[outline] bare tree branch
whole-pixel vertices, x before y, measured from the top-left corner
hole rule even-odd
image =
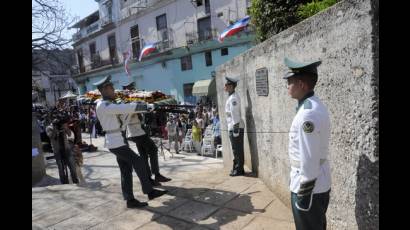
[[[59,0],[34,0],[32,6],[32,60],[33,70],[35,67],[43,62],[40,57],[35,57],[34,52],[39,51],[43,51],[46,55],[46,60],[51,58],[58,62],[62,61],[58,55],[51,55],[50,50],[62,50],[66,49],[71,41],[71,38],[65,38],[63,35],[65,30],[73,23],[75,19],[70,17],[66,12]]]

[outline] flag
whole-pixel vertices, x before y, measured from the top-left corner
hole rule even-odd
[[[129,68],[128,63],[131,58],[132,54],[131,47],[129,50],[123,53],[124,57],[124,64],[125,72],[126,72],[128,76],[130,76],[130,72]]]
[[[141,61],[142,57],[146,56],[156,50],[155,43],[152,43],[145,45],[141,51],[139,57],[139,61]]]
[[[225,37],[231,36],[242,30],[242,29],[246,27],[250,20],[250,16],[247,16],[242,19],[239,20],[225,29],[220,35],[218,39],[218,41],[222,43]]]

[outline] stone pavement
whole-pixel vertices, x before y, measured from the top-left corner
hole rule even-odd
[[[160,155],[159,160],[161,173],[172,178],[170,182],[162,184],[158,189],[167,189],[169,193],[159,198],[149,201],[146,195],[142,193],[138,178],[134,175],[134,193],[137,199],[148,202],[149,206],[142,209],[127,209],[121,195],[120,178],[119,168],[113,154],[102,148],[103,138],[93,139],[93,144],[99,147],[99,151],[92,153],[84,152],[84,165],[82,171],[87,183],[82,186],[71,184],[63,185],[59,184],[58,174],[54,160],[49,160],[47,164],[47,177],[32,189],[32,229],[116,229],[120,230],[137,229],[192,229],[196,230],[217,229],[294,229],[292,213],[259,179],[249,175],[238,177],[229,177],[228,170],[223,168],[222,159],[198,156],[194,153],[175,154],[171,159],[169,152],[165,151],[166,161]]]

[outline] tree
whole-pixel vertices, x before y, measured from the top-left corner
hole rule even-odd
[[[252,4],[250,12],[252,22],[256,28],[256,34],[258,41],[262,42],[273,35],[278,33],[294,25],[300,21],[297,12],[299,6],[310,1],[308,0],[252,0]]]
[[[319,0],[315,0],[311,2],[304,5],[299,6],[297,13],[299,18],[302,20],[303,20],[316,14],[317,13],[322,11],[333,5],[339,1],[337,0],[325,0],[317,1]]]
[[[71,40],[64,37],[64,32],[75,20],[69,16],[58,0],[32,0],[32,70],[40,70],[39,65],[43,62],[50,59],[60,62],[59,56],[53,51],[66,49],[71,41]],[[47,56],[39,58],[38,55],[34,55],[34,53],[40,51]]]

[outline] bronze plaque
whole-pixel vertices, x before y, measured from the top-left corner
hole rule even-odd
[[[258,69],[257,68],[255,75],[255,79],[256,91],[258,96],[268,96],[269,92],[268,77],[268,71],[266,67]]]

